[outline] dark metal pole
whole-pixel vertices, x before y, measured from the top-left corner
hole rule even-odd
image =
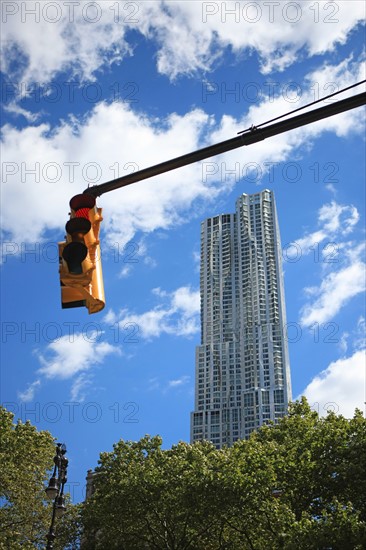
[[[55,534],[54,528],[56,513],[56,503],[57,497],[56,497],[53,503],[53,510],[51,523],[49,531],[46,537],[48,542],[47,543],[46,550],[53,550],[53,543],[56,535]]]
[[[254,127],[249,131],[242,133],[238,136],[211,146],[206,147],[201,149],[133,173],[102,184],[87,188],[84,192],[97,197],[105,193],[134,183],[193,163],[234,149],[243,146],[247,146],[273,136],[323,119],[361,106],[366,104],[366,92],[336,102],[310,111],[265,127],[258,128]]]
[[[58,473],[56,486],[57,490],[53,503],[52,519],[49,531],[46,536],[47,542],[46,550],[53,550],[53,544],[56,536],[55,531],[55,521],[58,508],[61,508],[62,513],[64,510],[63,498],[64,487],[67,480],[66,476],[67,472],[68,459],[65,457],[66,451],[66,445],[58,443],[56,447],[56,453],[54,460],[55,465],[51,480],[55,479],[56,471]]]

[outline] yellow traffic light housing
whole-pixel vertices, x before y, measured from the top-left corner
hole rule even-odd
[[[98,312],[104,308],[105,302],[99,235],[102,218],[102,209],[96,207],[96,198],[85,193],[73,197],[70,201],[70,219],[66,225],[66,242],[59,242],[59,266],[62,308],[87,307],[90,314]]]

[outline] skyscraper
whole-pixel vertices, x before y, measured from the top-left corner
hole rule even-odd
[[[276,421],[285,414],[291,395],[290,371],[286,335],[286,319],[280,238],[273,192],[266,190],[252,195],[244,194],[237,199],[235,213],[219,215],[205,220],[201,225],[201,254],[200,277],[201,309],[201,345],[196,348],[195,409],[191,415],[191,442],[203,439],[210,440],[219,448],[225,445],[231,445],[238,439],[248,437],[252,431],[270,420]]]

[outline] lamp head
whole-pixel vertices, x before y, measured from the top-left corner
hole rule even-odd
[[[63,496],[59,496],[57,499],[56,506],[56,517],[61,517],[65,512],[66,511],[65,500]]]
[[[58,493],[59,487],[58,488],[57,478],[53,476],[50,480],[49,483],[48,487],[45,490],[47,497],[50,500],[54,500],[56,497]]]

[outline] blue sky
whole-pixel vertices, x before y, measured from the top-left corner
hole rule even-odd
[[[275,190],[282,242],[293,397],[305,394],[314,408],[323,414],[329,408],[350,417],[356,407],[363,409],[365,398],[364,334],[365,328],[365,175],[364,109],[354,110],[267,140],[103,195],[96,204],[103,208],[102,247],[106,308],[91,317],[85,308],[61,310],[56,242],[63,240],[71,197],[85,188],[235,136],[238,132],[365,79],[364,2],[342,2],[62,2],[47,2],[2,2],[2,180],[1,225],[2,229],[1,302],[2,343],[1,400],[17,417],[34,423],[67,444],[70,462],[69,489],[75,502],[83,499],[86,470],[96,466],[100,451],[109,451],[119,438],[135,440],[147,434],[162,434],[165,447],[189,438],[189,415],[193,408],[195,347],[200,341],[199,296],[200,221],[206,217],[235,210],[235,199],[242,193],[254,193],[266,188]],[[362,85],[347,94],[361,93]]]

